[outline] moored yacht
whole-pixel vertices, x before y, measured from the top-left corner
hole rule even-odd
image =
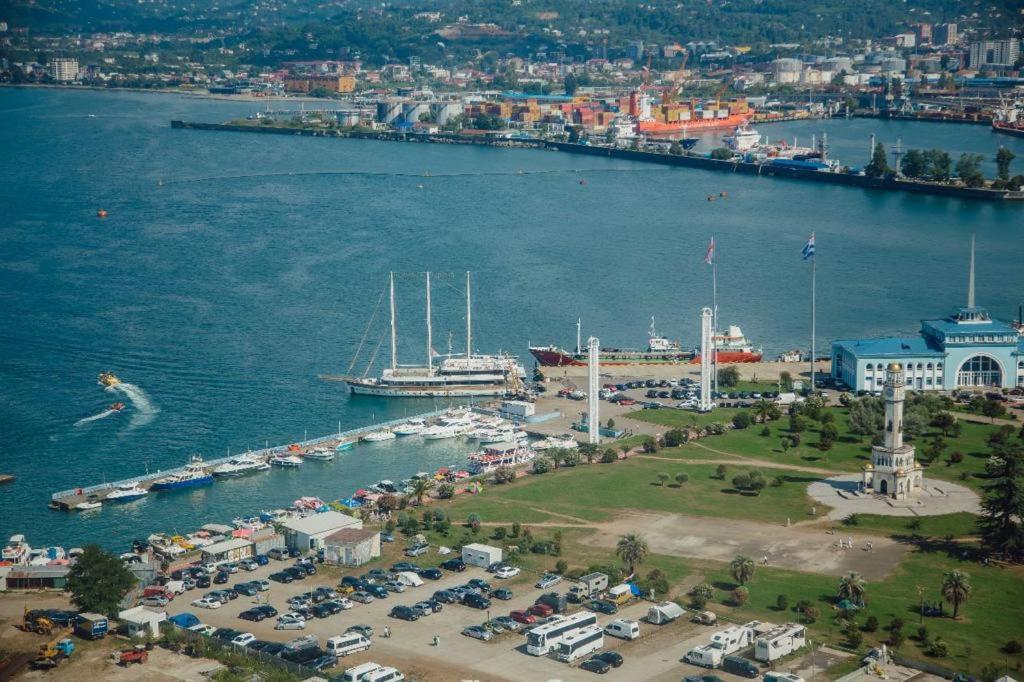
[[[519,442],[507,442],[503,443],[496,443],[487,447],[483,451],[469,456],[470,463],[469,468],[473,475],[489,472],[502,466],[513,466],[529,462],[536,456],[533,450]]]
[[[156,480],[150,488],[155,491],[165,491],[197,487],[212,484],[214,480],[213,476],[202,466],[202,457],[193,456],[189,464],[181,471]]]
[[[579,445],[575,438],[567,434],[557,436],[551,436],[533,444],[534,449],[541,451],[552,449],[577,449]]]
[[[215,467],[212,472],[214,476],[223,477],[237,477],[261,471],[269,470],[270,465],[263,461],[243,456],[230,459],[230,460]]]
[[[148,494],[147,490],[139,487],[137,483],[123,484],[118,486],[104,498],[105,501],[116,502],[126,502],[140,499]]]
[[[421,419],[413,419],[403,424],[399,425],[394,428],[394,433],[398,436],[407,436],[420,434],[426,427],[425,422]]]
[[[448,425],[437,424],[425,428],[420,434],[427,440],[436,440],[454,438],[459,435],[459,431],[454,426]]]
[[[397,437],[394,432],[385,430],[366,433],[361,438],[361,440],[367,442],[379,442],[393,440]]]
[[[308,459],[311,459],[323,461],[329,461],[335,459],[335,453],[331,450],[325,447],[316,447],[306,452],[304,456]]]
[[[20,534],[15,534],[10,537],[8,544],[4,547],[0,556],[3,561],[15,564],[22,564],[27,563],[31,549],[24,535]]]
[[[294,455],[289,455],[285,453],[281,453],[270,458],[269,463],[275,466],[292,468],[302,466],[302,459]]]

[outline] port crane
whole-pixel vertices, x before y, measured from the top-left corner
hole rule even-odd
[[[682,62],[676,73],[673,85],[672,85],[662,92],[662,104],[672,104],[681,91],[684,77],[685,68],[689,58],[690,53],[687,49],[684,53]]]

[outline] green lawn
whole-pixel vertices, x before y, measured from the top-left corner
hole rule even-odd
[[[487,486],[481,494],[471,499],[459,499],[452,506],[453,516],[461,520],[469,510],[478,511],[484,521],[524,521],[521,509],[537,509],[593,521],[602,521],[627,508],[784,523],[787,518],[801,519],[808,515],[811,502],[806,495],[806,487],[815,477],[805,477],[790,471],[759,468],[768,481],[782,475],[787,482],[779,487],[765,487],[759,496],[741,495],[732,490],[731,477],[747,469],[734,466],[730,467],[725,481],[714,479],[715,466],[689,464],[637,458],[609,464],[582,465],[520,480],[503,486]],[[680,487],[675,487],[674,476],[681,472],[687,473],[690,479]],[[670,476],[669,486],[657,485],[658,474],[664,472]]]
[[[694,411],[670,408],[666,409],[647,409],[632,412],[624,416],[640,421],[666,426],[668,428],[694,428],[704,426],[713,422],[719,422],[725,424],[731,423],[732,417],[741,410],[737,408],[719,408],[707,413],[699,413]]]
[[[866,532],[874,534],[881,532],[889,535],[902,536],[918,535],[935,538],[975,536],[977,532],[976,528],[977,516],[966,511],[944,515],[915,517],[911,518],[865,514],[857,514],[858,523],[852,526],[842,525],[843,532]],[[910,524],[917,522],[920,527],[912,528]]]

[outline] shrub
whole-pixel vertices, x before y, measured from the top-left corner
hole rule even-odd
[[[866,620],[863,626],[863,630],[867,632],[876,632],[879,626],[879,622],[876,616],[870,615]]]
[[[513,522],[511,526],[511,531],[510,535],[512,538],[516,538],[520,536],[522,529],[520,522]]]
[[[898,617],[894,617],[890,622],[886,629],[891,632],[896,631],[902,631],[904,624],[903,619]]]
[[[545,458],[538,458],[534,460],[532,468],[534,474],[538,475],[547,473],[552,470],[550,461]]]
[[[785,477],[780,475],[773,478],[771,483],[772,487],[782,487],[785,483]]]
[[[657,474],[657,478],[660,486],[664,486],[670,478],[670,474],[662,472]]]
[[[703,608],[714,596],[714,590],[712,586],[706,583],[702,583],[695,586],[691,591],[692,602],[696,608]]]
[[[964,458],[964,454],[959,451],[955,451],[950,454],[950,459],[949,457],[950,462],[954,464],[958,464],[962,462]]]
[[[797,447],[801,444],[802,439],[799,433],[792,433],[789,437],[790,442],[792,447]]]
[[[859,525],[860,518],[856,513],[852,513],[842,519],[842,524],[849,526],[855,526]]]
[[[717,478],[720,480],[724,480],[726,475],[727,469],[725,465],[720,464],[716,467],[715,476]]]
[[[799,600],[794,607],[794,611],[802,613],[808,607],[812,606],[812,602],[808,600]]]
[[[776,601],[776,606],[777,610],[782,611],[786,611],[789,607],[788,596],[784,594],[778,594]]]
[[[580,456],[578,452],[574,450],[570,450],[563,455],[562,460],[562,466],[567,467],[576,467],[580,462]]]
[[[744,429],[749,428],[753,421],[749,413],[745,411],[742,411],[735,414],[732,419],[733,426],[737,429]]]
[[[449,499],[453,497],[455,493],[455,488],[453,484],[449,483],[444,483],[439,486],[437,491],[439,498],[444,499]]]
[[[506,530],[504,526],[499,526],[494,529],[492,537],[496,540],[503,540],[506,536]]]
[[[466,526],[470,528],[473,532],[477,532],[481,526],[482,520],[479,514],[472,512],[467,517]]]
[[[767,437],[771,436],[771,429],[766,424],[760,431],[760,435],[763,437]]]
[[[672,429],[665,433],[662,439],[665,447],[677,447],[683,445],[688,442],[688,435],[686,431],[679,429]]]
[[[1021,643],[1017,640],[1009,640],[1003,645],[1002,650],[1004,653],[1011,654],[1017,654],[1021,653],[1024,648]]]
[[[732,478],[733,487],[739,490],[744,490],[750,488],[751,479],[749,475],[745,474],[740,474]]]
[[[496,469],[494,473],[494,482],[499,485],[514,481],[516,476],[514,470],[508,466],[501,466]]]
[[[560,575],[564,575],[568,570],[568,563],[564,560],[558,560],[555,565],[554,572]]]
[[[649,436],[645,436],[641,444],[642,450],[645,454],[650,454],[658,452],[658,443],[653,437]],[[578,459],[578,453],[577,456]]]
[[[926,653],[930,656],[942,658],[946,657],[948,654],[948,647],[945,642],[941,637],[936,637],[926,649]]]
[[[741,606],[745,604],[749,601],[749,590],[745,587],[741,586],[734,589],[732,593],[732,600],[735,605]]]
[[[613,448],[607,448],[602,454],[601,459],[601,463],[615,463],[618,459],[618,455]]]
[[[721,435],[725,433],[725,426],[719,422],[712,422],[707,424],[705,428],[706,432],[710,435]]]
[[[667,575],[659,569],[653,569],[647,575],[645,579],[641,581],[640,586],[643,592],[649,594],[653,591],[656,595],[667,595],[670,588]]]
[[[916,639],[920,642],[926,642],[929,640],[927,627],[922,625],[917,628]]]
[[[821,616],[819,611],[816,607],[808,606],[803,609],[802,614],[805,620],[809,624],[814,623]]]
[[[863,636],[860,630],[855,627],[851,627],[846,631],[847,642],[851,648],[855,649],[859,648],[863,641]]]
[[[678,486],[681,486],[689,480],[688,474],[684,472],[681,472],[676,474],[674,478]]]

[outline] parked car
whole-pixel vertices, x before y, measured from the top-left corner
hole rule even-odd
[[[617,605],[612,602],[605,600],[594,600],[587,603],[585,607],[595,612],[610,615],[617,613],[618,609]]]
[[[445,561],[440,564],[440,567],[448,571],[461,572],[466,571],[466,565],[461,558],[453,558]]]
[[[236,636],[230,641],[231,645],[240,648],[244,648],[257,639],[254,634],[245,632]]]
[[[413,557],[419,556],[426,553],[430,548],[430,544],[416,544],[406,549],[404,553],[406,556]]]
[[[394,536],[390,533],[381,533],[381,541],[387,543],[391,543],[395,541]]]
[[[191,602],[191,605],[201,608],[214,609],[220,608],[222,604],[218,599],[210,597],[202,597]]]
[[[294,582],[294,577],[290,573],[283,572],[278,572],[272,573],[267,577],[271,580],[285,584]]]
[[[467,584],[468,586],[480,591],[485,592],[489,591],[491,587],[489,583],[479,578],[475,578],[470,580]]]
[[[433,599],[442,603],[450,604],[458,602],[459,598],[455,593],[450,590],[438,590],[433,595]]]
[[[211,585],[211,581],[209,577],[204,574],[199,576],[195,578],[196,587],[200,589],[208,589]]]
[[[166,596],[160,595],[154,595],[143,598],[140,603],[144,606],[157,607],[161,608],[167,606],[170,600]]]
[[[562,579],[560,575],[548,573],[543,575],[537,582],[535,586],[540,589],[546,589],[559,583]]]
[[[466,636],[484,641],[489,641],[494,638],[492,632],[482,626],[476,625],[472,625],[462,629],[462,634]]]
[[[370,585],[364,590],[377,599],[384,599],[388,598],[388,591],[384,587],[377,585]]]
[[[363,591],[357,591],[350,596],[351,600],[355,602],[366,604],[370,603],[374,601],[374,596],[367,592]]]
[[[264,554],[258,554],[253,557],[253,559],[258,566],[266,566],[269,562],[269,557]]]
[[[306,621],[303,617],[293,613],[289,613],[279,617],[274,630],[304,630],[306,626]]]
[[[340,596],[330,601],[332,603],[337,604],[341,610],[348,610],[353,608],[354,604],[351,600],[342,596]]]
[[[441,602],[434,600],[424,600],[415,604],[414,607],[421,609],[427,615],[439,612],[443,610],[443,605]]]
[[[493,619],[494,621],[499,623],[507,630],[513,632],[519,632],[522,628],[522,624],[516,621],[509,616],[499,616]]]
[[[214,584],[226,584],[229,580],[229,574],[222,571],[218,571],[214,576],[212,580]]]
[[[490,608],[491,602],[488,598],[476,593],[469,593],[463,598],[462,602],[464,605],[483,610]]]
[[[409,621],[415,621],[419,619],[420,613],[411,607],[398,605],[392,608],[389,614],[391,617]]]
[[[588,659],[579,665],[580,669],[599,674],[605,674],[610,671],[611,667],[608,663],[595,656]]]
[[[388,591],[396,593],[402,593],[407,590],[407,586],[404,584],[396,580],[392,580],[384,583],[383,587]]]
[[[232,562],[228,562],[230,563],[225,563],[220,566],[220,570],[229,574],[236,574],[239,570],[239,566]]]
[[[421,569],[415,572],[422,578],[433,580],[439,580],[443,576],[443,572],[436,568],[428,568],[426,569]]]
[[[295,566],[285,568],[282,572],[291,576],[295,580],[301,580],[305,579],[308,575],[304,569]]]
[[[606,651],[596,655],[595,657],[605,662],[614,668],[620,667],[624,661],[622,655],[615,651]]]
[[[392,565],[391,570],[393,572],[417,572],[422,569],[417,565],[409,562],[400,562]]]
[[[683,682],[724,682],[723,679],[715,675],[694,675],[692,676],[688,676],[683,678]]]
[[[323,619],[340,612],[340,609],[336,609],[330,605],[330,602],[325,602],[311,607],[311,612],[314,617]]]
[[[511,578],[517,576],[521,572],[521,568],[510,566],[502,566],[495,571],[494,574],[496,578],[503,579]]]
[[[374,631],[372,626],[364,624],[356,624],[347,628],[345,632],[348,633],[354,632],[359,634],[368,639],[372,638]]]
[[[499,589],[492,590],[489,594],[490,597],[504,601],[507,601],[513,598],[513,593],[511,590],[504,588],[497,588]]]
[[[254,607],[241,612],[238,617],[243,620],[246,620],[254,622],[259,622],[267,618],[268,616],[265,612]]]
[[[254,596],[259,592],[257,585],[250,583],[239,583],[232,588],[239,594],[246,596]]]
[[[529,613],[539,617],[546,617],[551,615],[555,612],[551,607],[546,604],[540,603],[533,605],[527,609]]]
[[[537,617],[531,613],[525,610],[514,610],[510,612],[510,618],[516,622],[527,625],[531,625],[537,622]]]

